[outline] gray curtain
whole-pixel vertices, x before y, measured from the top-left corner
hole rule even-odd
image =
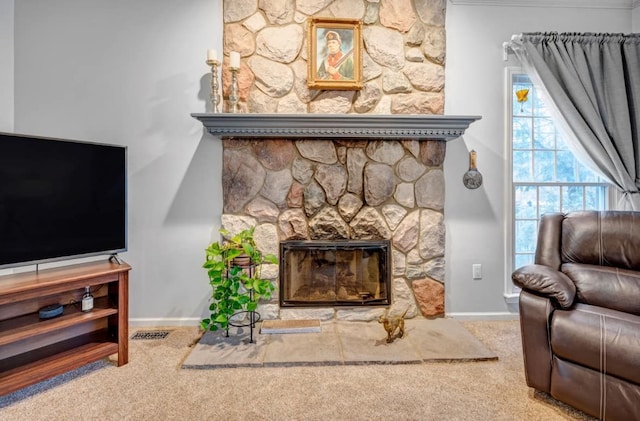
[[[640,34],[525,33],[513,38],[509,45],[527,72],[542,85],[553,105],[574,137],[577,155],[587,158],[585,163],[617,187],[622,194],[619,205],[623,209],[640,210],[640,147],[638,135],[640,120]]]

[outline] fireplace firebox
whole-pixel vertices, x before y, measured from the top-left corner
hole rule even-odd
[[[280,243],[280,307],[331,306],[387,306],[391,303],[390,284],[390,243],[385,240],[340,240],[336,241],[284,241]]]

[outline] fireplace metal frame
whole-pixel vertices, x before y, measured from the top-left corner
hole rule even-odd
[[[389,240],[288,240],[280,242],[279,289],[279,303],[281,307],[322,307],[345,306],[390,306],[392,293],[391,286],[391,246]],[[381,268],[382,283],[385,285],[386,293],[384,298],[377,299],[349,300],[338,300],[340,299],[321,301],[295,300],[289,299],[285,300],[284,294],[285,290],[284,280],[285,274],[285,253],[290,250],[378,250],[382,251]]]

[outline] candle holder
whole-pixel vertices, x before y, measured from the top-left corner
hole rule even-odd
[[[211,78],[211,90],[210,97],[212,105],[212,113],[219,113],[220,96],[218,92],[218,80],[217,69],[220,63],[219,61],[215,60],[209,60],[209,58],[206,62],[211,68],[212,77]]]
[[[229,69],[231,73],[232,78],[231,85],[231,91],[229,97],[229,113],[238,113],[238,103],[239,99],[238,88],[238,82],[237,75],[240,69],[234,67],[230,67]]]

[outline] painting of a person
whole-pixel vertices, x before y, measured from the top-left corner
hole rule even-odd
[[[342,41],[338,32],[334,31],[329,31],[325,34],[327,53],[325,57],[320,64],[317,70],[317,78],[327,80],[354,80],[354,72],[353,51],[352,49],[346,52],[342,51]]]

